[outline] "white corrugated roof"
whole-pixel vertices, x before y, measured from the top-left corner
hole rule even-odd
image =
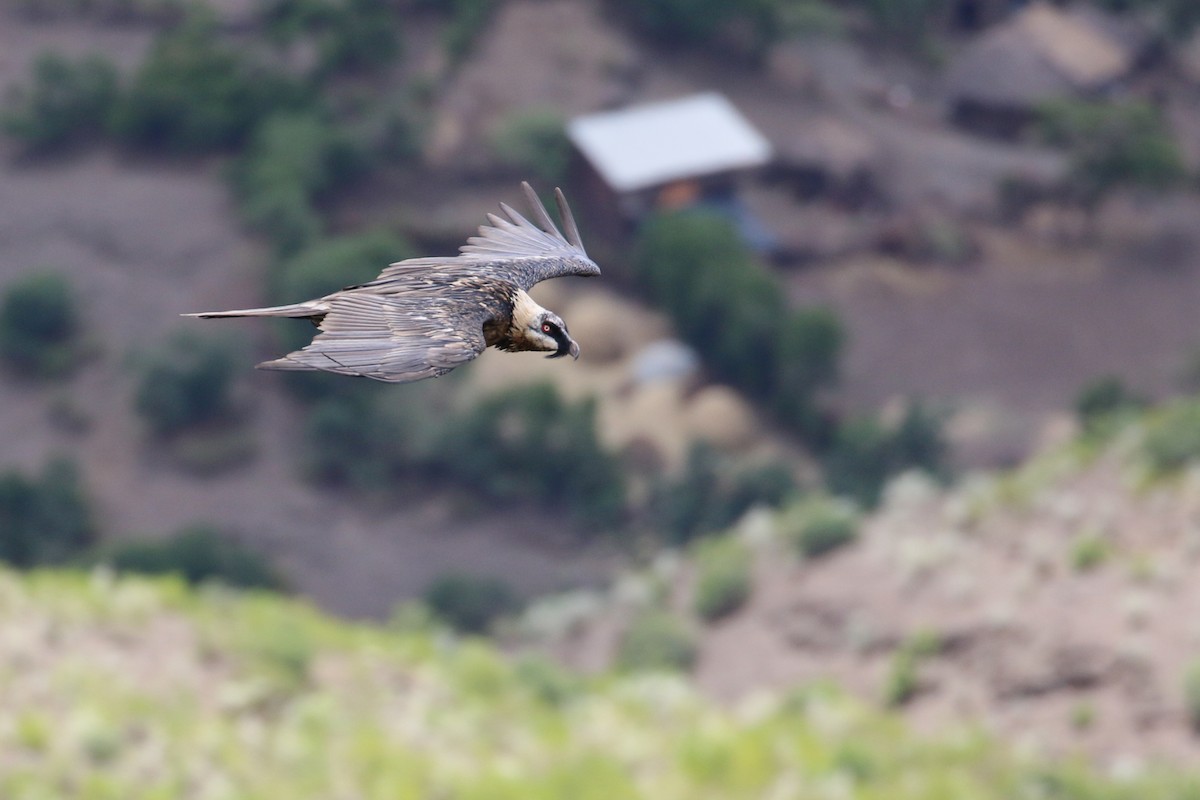
[[[767,162],[771,156],[771,145],[724,96],[717,93],[703,93],[676,100],[646,104],[616,111],[596,113],[575,118],[567,124],[568,137],[615,191],[633,191],[678,179],[758,166]]]

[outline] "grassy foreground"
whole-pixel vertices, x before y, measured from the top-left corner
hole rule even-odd
[[[1080,767],[1041,767],[1021,762],[987,739],[970,733],[917,739],[895,721],[822,688],[722,709],[697,696],[684,678],[665,675],[611,676],[583,681],[539,661],[509,660],[484,642],[457,640],[421,624],[367,627],[339,622],[293,600],[271,595],[189,590],[179,581],[49,572],[22,574],[0,569],[0,797],[12,800],[197,798],[451,800],[798,798],[929,800],[1085,798],[1200,798],[1200,783],[1179,775],[1097,776]]]

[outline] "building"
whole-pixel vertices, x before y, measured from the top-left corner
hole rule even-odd
[[[1061,9],[1044,2],[1034,2],[1007,20],[984,31],[955,58],[948,69],[947,82],[952,117],[956,124],[974,132],[1006,138],[1020,134],[1035,117],[1040,103],[1070,98],[1100,97],[1111,91],[1137,67],[1149,49],[1150,39],[1137,25],[1084,5]]]
[[[767,139],[720,93],[708,92],[672,100],[649,103],[576,117],[568,123],[567,134],[581,161],[579,183],[589,204],[619,226],[627,227],[654,211],[703,204],[728,209],[753,244],[753,220],[739,219],[741,212],[736,207],[736,188],[740,177],[769,163],[774,151]]]

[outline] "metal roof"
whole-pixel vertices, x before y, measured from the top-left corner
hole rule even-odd
[[[761,166],[771,158],[772,146],[722,94],[709,92],[669,101],[651,103],[614,111],[596,113],[575,118],[568,123],[567,132],[571,140],[612,189],[621,192],[639,190],[678,179],[708,175],[730,170]]]

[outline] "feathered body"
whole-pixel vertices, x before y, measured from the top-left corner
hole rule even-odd
[[[392,382],[408,382],[441,375],[472,359],[490,345],[504,351],[541,351],[578,357],[579,349],[561,318],[534,302],[527,290],[542,280],[569,275],[596,276],[601,270],[586,254],[573,218],[561,191],[556,189],[556,198],[566,235],[561,234],[528,182],[522,184],[537,225],[502,203],[505,218],[489,213],[489,222],[454,257],[409,259],[388,266],[375,280],[302,303],[272,307],[185,315],[207,318],[248,316],[309,318],[321,331],[307,347],[259,365],[262,369],[319,370]]]

